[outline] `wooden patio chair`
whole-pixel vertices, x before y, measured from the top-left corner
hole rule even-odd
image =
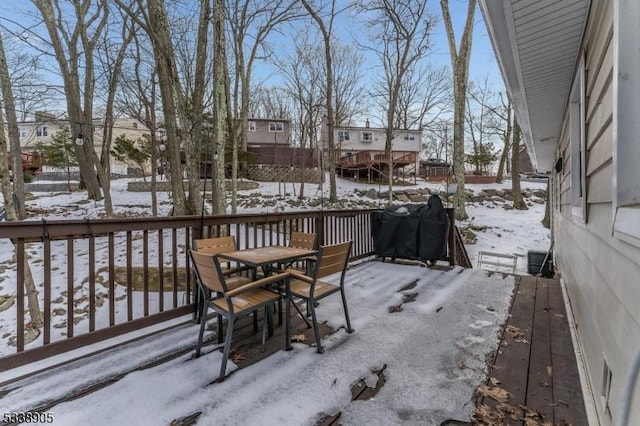
[[[199,253],[214,255],[215,254],[231,252],[239,250],[234,236],[224,236],[222,237],[217,237],[201,239],[195,239],[194,242],[195,250]],[[252,269],[246,266],[238,265],[233,266],[228,262],[223,262],[223,272],[227,275],[237,273],[250,269]]]
[[[289,283],[291,296],[299,298],[306,302],[307,309],[311,314],[317,351],[319,353],[325,352],[321,345],[316,313],[316,301],[339,291],[341,295],[346,322],[346,330],[349,334],[354,331],[351,326],[344,287],[344,281],[346,269],[352,242],[348,241],[344,243],[320,247],[315,267],[311,275],[306,275],[294,269],[285,270],[292,276]],[[339,285],[330,284],[319,279],[338,272],[341,273]],[[306,320],[295,303],[293,304],[306,322]]]
[[[266,326],[270,307],[281,297],[278,293],[267,290],[261,287],[288,279],[288,273],[279,274],[256,280],[244,276],[229,277],[224,274],[219,261],[216,255],[205,254],[190,250],[190,254],[199,284],[201,293],[206,302],[202,306],[201,322],[195,354],[196,358],[200,356],[206,321],[207,312],[209,308],[213,309],[217,314],[227,320],[227,332],[224,340],[223,355],[219,376],[215,381],[220,381],[224,379],[233,335],[234,323],[241,316],[248,315],[261,308],[265,309],[262,339],[263,350],[266,337]]]
[[[317,242],[317,233],[307,233],[292,231],[288,246],[291,247],[307,249],[312,250],[316,248]],[[316,260],[316,256],[307,256],[297,260],[283,267],[296,269],[304,273],[309,273],[311,268]]]
[[[199,253],[210,255],[232,252],[238,250],[236,240],[234,236],[225,236],[221,237],[216,237],[200,239],[194,239],[195,250]],[[225,262],[221,263],[221,271],[227,276],[238,274],[244,271],[253,269],[245,265],[236,265],[232,266],[230,262]],[[209,296],[207,293],[201,300],[198,296],[196,299],[197,309],[197,319],[203,322],[203,318],[199,316],[202,311],[202,306]],[[228,279],[227,284],[229,288],[233,288],[243,284],[247,280],[238,280]],[[222,343],[222,339],[223,331],[221,318],[218,316],[218,343]],[[257,331],[257,314],[253,323],[254,331]],[[197,295],[201,295],[200,291]]]

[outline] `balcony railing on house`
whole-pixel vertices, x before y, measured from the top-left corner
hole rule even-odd
[[[371,210],[347,211],[322,211],[224,216],[77,220],[35,221],[0,223],[1,242],[7,248],[14,247],[15,263],[9,268],[15,268],[15,305],[0,314],[4,319],[4,344],[0,346],[0,370],[8,370],[143,328],[194,313],[195,284],[189,265],[188,253],[194,238],[234,234],[240,249],[285,243],[291,231],[318,232],[321,244],[333,244],[347,240],[353,240],[350,261],[366,258],[375,254],[371,232]],[[38,290],[39,307],[42,312],[42,327],[32,327],[27,295],[24,283],[30,274]],[[449,240],[448,255],[452,264],[456,256],[452,236]],[[449,218],[453,224],[453,210],[449,209]],[[12,290],[4,282],[4,293]]]
[[[397,173],[401,169],[409,167],[415,181],[417,173],[418,152],[412,151],[392,151],[388,154],[383,150],[372,150],[362,151],[344,155],[341,150],[336,150],[336,166],[344,172],[345,170],[352,171],[356,176],[361,177],[364,172],[368,181],[377,176],[385,177],[389,176],[389,164],[391,159],[392,169],[392,173],[396,171],[396,178],[400,177]]]

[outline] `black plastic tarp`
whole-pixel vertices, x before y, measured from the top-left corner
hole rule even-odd
[[[376,256],[418,260],[436,260],[445,258],[448,234],[448,218],[439,196],[431,195],[427,204],[409,204],[390,207],[380,212],[373,212],[371,216],[372,222],[371,227]]]

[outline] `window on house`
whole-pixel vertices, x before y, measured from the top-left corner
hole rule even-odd
[[[27,137],[27,130],[24,128],[19,128],[20,133],[20,137]]]
[[[363,131],[362,133],[361,131],[361,136],[360,140],[363,142],[372,142],[373,140],[373,136],[372,132],[368,131]]]
[[[640,121],[637,117],[637,112],[640,108],[640,53],[637,48],[637,41],[640,36],[640,28],[637,24],[640,13],[640,2],[614,2],[614,39],[612,43],[615,50],[614,54],[613,85],[613,126],[614,131],[613,140],[614,145],[613,154],[614,179],[613,192],[613,236],[640,248],[640,176],[640,168],[637,163],[640,156]]]
[[[585,220],[586,183],[585,172],[585,133],[584,128],[585,118],[584,109],[585,105],[584,100],[584,62],[581,62],[570,94],[569,117],[570,161],[571,195],[571,209],[573,215]]]
[[[138,129],[138,124],[137,122],[133,122],[132,125],[133,129]]]
[[[46,126],[41,126],[36,129],[36,136],[39,137],[44,137],[48,136],[48,130]]]
[[[248,121],[248,131],[253,132],[257,131],[256,130],[256,122],[254,121]]]
[[[339,130],[338,133],[338,138],[340,142],[347,141],[351,140],[350,139],[350,132],[345,130]]]
[[[415,139],[415,135],[406,133],[404,136],[404,140],[407,141],[414,141]]]
[[[281,122],[270,122],[269,125],[269,131],[272,132],[283,132],[283,123]]]

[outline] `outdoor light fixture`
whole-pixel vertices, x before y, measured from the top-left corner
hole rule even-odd
[[[159,150],[162,152],[164,152],[166,149],[166,147],[164,143],[161,143],[159,146]]]
[[[82,133],[79,133],[77,138],[75,140],[75,144],[79,146],[82,146],[84,142]]]

